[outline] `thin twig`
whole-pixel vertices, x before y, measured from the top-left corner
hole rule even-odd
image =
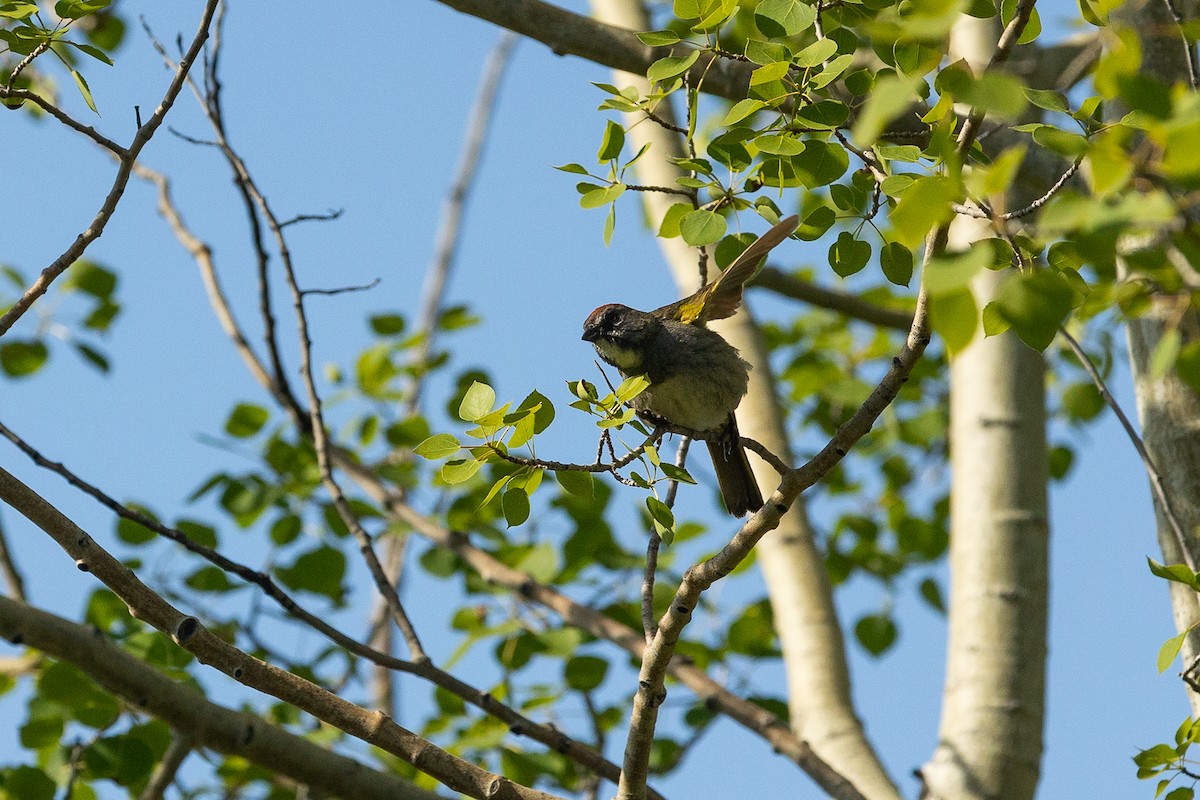
[[[1059,327],[1059,333],[1092,380],[1104,401],[1112,409],[1138,454],[1150,479],[1151,487],[1167,521],[1185,564],[1193,572],[1197,571],[1197,565],[1191,554],[1183,528],[1174,512],[1167,493],[1163,476],[1154,463],[1135,427],[1111,393],[1095,365],[1076,339],[1065,328]]]
[[[983,204],[978,208],[956,203],[951,204],[952,209],[959,214],[979,219],[986,219],[1000,221],[1009,221],[1027,216],[1044,206],[1075,174],[1081,165],[1083,157],[1079,157],[1064,172],[1062,176],[1041,196],[1022,209],[995,216],[990,208]]]
[[[278,226],[282,229],[298,223],[313,221],[333,221],[338,219],[344,214],[344,209],[332,209],[324,214],[299,214],[289,219],[280,222]]]
[[[2,521],[0,519],[0,571],[3,572],[9,595],[22,602],[27,602],[27,596],[23,577],[16,565],[12,555]]]
[[[641,600],[641,614],[644,634],[648,643],[652,642],[657,629],[653,606],[658,556],[662,540],[652,524],[647,545],[646,559],[644,564]],[[692,440],[686,436],[681,439],[677,448],[675,466],[681,469],[685,467],[686,457]],[[673,508],[677,495],[679,483],[677,480],[670,480],[664,502],[668,508]]]
[[[181,766],[186,759],[194,750],[195,742],[191,735],[174,730],[170,744],[162,759],[153,772],[145,788],[139,796],[139,800],[163,800],[167,790],[174,782]]]
[[[1200,87],[1200,67],[1197,63],[1197,52],[1184,27],[1185,20],[1174,0],[1163,0],[1175,23],[1187,55],[1186,60],[1190,87],[1194,90]]]
[[[328,289],[306,289],[302,290],[302,296],[315,295],[334,296],[342,294],[361,292],[370,290],[376,287],[382,282],[378,277],[366,284]]]
[[[151,117],[137,132],[128,148],[115,147],[102,137],[94,139],[118,155],[119,165],[113,184],[99,210],[89,225],[62,254],[46,267],[10,309],[0,317],[0,336],[4,335],[48,289],[52,282],[81,257],[89,245],[102,234],[123,195],[134,164],[141,151],[154,135],[182,89],[191,65],[198,56],[209,33],[208,28],[219,0],[207,0],[201,16],[198,30],[184,58],[180,61],[173,78],[160,103]],[[5,90],[0,90],[0,96],[5,95]]]
[[[474,184],[503,77],[519,38],[514,32],[506,31],[497,42],[484,66],[482,81],[467,123],[467,135],[450,192],[444,204],[438,229],[434,256],[426,272],[417,327],[421,335],[410,362],[419,367],[429,359],[436,338],[438,319],[460,239],[466,204]],[[418,369],[411,383],[405,405],[405,416],[412,416],[419,409],[426,370]]]
[[[52,39],[46,39],[40,43],[23,59],[13,68],[6,83],[10,86],[15,83],[20,74],[32,63],[32,61],[42,54],[50,47]]]

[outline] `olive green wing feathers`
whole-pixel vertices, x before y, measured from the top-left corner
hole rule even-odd
[[[744,286],[757,272],[761,262],[771,250],[794,232],[799,224],[799,217],[794,215],[783,219],[746,248],[726,270],[691,296],[656,310],[654,315],[687,323],[701,323],[731,317],[741,304]]]

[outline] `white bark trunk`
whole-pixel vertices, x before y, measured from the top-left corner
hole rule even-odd
[[[1039,775],[1043,736],[1048,585],[1047,456],[1045,434],[1044,361],[1041,354],[1027,347],[1012,332],[984,339],[982,333],[951,362],[951,509],[949,634],[947,664],[938,748],[922,770],[928,797],[943,800],[1027,800],[1034,795]],[[993,22],[964,18],[952,34],[952,58],[965,57],[977,68],[986,63],[998,35]],[[951,228],[951,249],[963,249],[973,241],[993,235],[985,221],[958,219]],[[973,282],[972,291],[980,309],[992,298],[1004,273],[987,270]]]

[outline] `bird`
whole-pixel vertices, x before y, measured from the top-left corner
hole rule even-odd
[[[750,245],[723,272],[692,295],[647,313],[621,304],[603,304],[591,312],[584,323],[582,340],[592,343],[599,356],[626,378],[644,374],[650,385],[629,403],[642,419],[656,426],[700,435],[707,443],[726,510],[735,518],[760,510],[764,500],[741,443],[734,412],[748,388],[750,366],[722,336],[706,327],[706,323],[732,316],[741,304],[745,283],[754,276],[768,252],[797,230],[799,218],[793,215],[780,221]]]

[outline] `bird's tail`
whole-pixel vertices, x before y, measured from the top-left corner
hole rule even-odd
[[[724,503],[730,514],[737,517],[759,510],[763,504],[762,494],[750,466],[746,453],[741,445],[735,422],[732,417],[720,438],[707,442]]]

